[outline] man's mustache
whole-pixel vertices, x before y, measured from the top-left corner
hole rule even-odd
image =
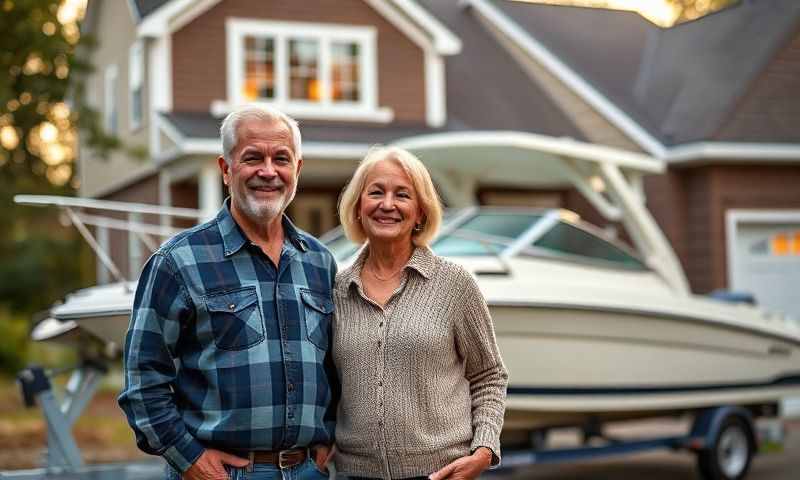
[[[278,178],[269,181],[257,178],[253,178],[246,182],[246,186],[250,188],[283,188],[286,186],[285,183]]]

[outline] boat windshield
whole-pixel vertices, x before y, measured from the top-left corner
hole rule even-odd
[[[645,270],[646,268],[642,261],[623,247],[598,236],[587,228],[582,228],[562,220],[553,225],[549,230],[532,242],[529,248],[524,250],[523,254],[534,256],[548,256],[568,260],[590,262],[610,266],[638,270]]]
[[[432,249],[440,256],[493,256],[497,255],[510,246],[513,242],[543,217],[539,213],[526,213],[481,211],[453,228],[445,230],[432,245]]]

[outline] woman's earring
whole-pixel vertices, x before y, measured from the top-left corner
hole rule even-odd
[[[414,226],[413,230],[416,232],[418,232],[422,231],[423,225],[419,223],[418,223]]]

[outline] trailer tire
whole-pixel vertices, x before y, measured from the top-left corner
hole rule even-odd
[[[711,445],[698,452],[698,465],[702,478],[709,480],[742,480],[747,474],[755,451],[752,433],[746,421],[737,416],[731,415],[724,420]]]

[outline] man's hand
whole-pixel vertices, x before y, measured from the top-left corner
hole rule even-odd
[[[492,453],[488,448],[480,447],[471,455],[462,457],[456,460],[429,476],[429,480],[471,480],[477,477],[483,471],[491,465]]]
[[[326,445],[318,445],[314,450],[315,456],[314,460],[317,467],[321,472],[328,472],[327,466],[329,462],[333,456],[335,452],[335,445],[330,447]]]
[[[226,480],[230,477],[225,469],[226,465],[237,467],[244,467],[249,464],[249,460],[238,457],[218,450],[210,449],[206,449],[197,460],[182,476],[184,480]]]

